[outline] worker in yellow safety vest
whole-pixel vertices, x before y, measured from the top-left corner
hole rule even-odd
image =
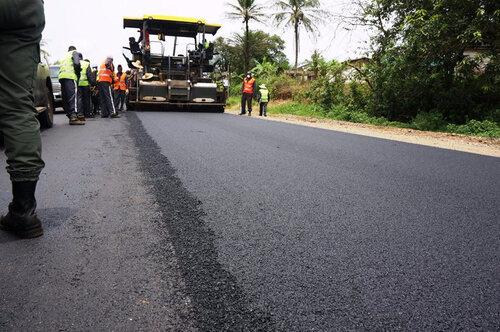
[[[259,116],[265,115],[263,116],[267,117],[267,107],[268,103],[270,100],[270,96],[269,91],[265,84],[261,84],[259,87],[259,91],[257,95],[257,97],[259,104]]]
[[[85,121],[85,118],[93,117],[92,112],[91,85],[92,86],[96,85],[94,74],[90,66],[90,61],[87,59],[83,60],[82,53],[79,54],[81,67],[80,78],[78,82],[78,117],[80,121]]]
[[[78,110],[77,83],[80,77],[80,73],[81,69],[80,64],[79,54],[74,46],[70,46],[67,53],[65,54],[60,63],[58,78],[61,86],[62,100],[63,108],[69,120],[69,125],[83,125],[86,123],[78,119]]]
[[[117,66],[118,71],[115,75],[114,92],[114,105],[116,110],[123,113],[125,101],[128,82],[127,74],[122,71],[122,65]]]
[[[252,100],[256,92],[255,86],[256,84],[256,80],[252,76],[251,72],[247,72],[247,76],[243,79],[243,83],[241,91],[242,92],[241,107],[240,115],[246,114],[246,104],[248,107],[248,115],[251,116],[252,106]]]

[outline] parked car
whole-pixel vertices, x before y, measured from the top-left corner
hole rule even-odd
[[[50,77],[52,82],[53,90],[53,94],[54,106],[57,107],[62,107],[62,101],[61,86],[58,77],[60,65],[51,65],[50,68]]]
[[[34,90],[34,105],[38,113],[38,119],[40,123],[41,128],[51,128],[53,125],[54,101],[52,80],[51,80],[49,67],[45,64],[39,63],[38,66],[37,75]]]

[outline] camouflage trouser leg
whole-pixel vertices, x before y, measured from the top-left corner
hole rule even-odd
[[[4,138],[8,165],[7,169],[13,182],[28,181],[36,181],[44,165],[41,155],[41,140],[38,120],[36,118],[36,111],[33,105],[33,90],[37,69],[37,65],[40,59],[39,50],[39,44],[45,23],[42,0],[1,0],[0,6],[0,131]]]

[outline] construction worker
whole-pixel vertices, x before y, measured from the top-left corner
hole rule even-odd
[[[123,112],[128,82],[127,74],[122,72],[122,65],[117,66],[118,71],[115,75],[114,92],[114,106],[117,111]]]
[[[112,97],[111,85],[114,80],[114,72],[113,57],[109,55],[101,64],[99,68],[98,75],[98,84],[100,104],[101,118],[117,118],[121,117],[117,113],[115,109],[114,104]]]
[[[92,65],[92,75],[96,81],[96,85],[92,85],[91,88],[92,110],[92,117],[100,113],[99,104],[99,100],[97,82],[98,71],[96,65]]]
[[[246,114],[245,104],[246,105],[248,106],[248,115],[251,116],[252,106],[252,100],[255,94],[256,89],[255,88],[256,80],[252,76],[251,72],[247,72],[247,76],[243,79],[243,83],[241,91],[242,93],[241,106],[241,110],[240,115]]]
[[[81,68],[80,63],[79,54],[74,46],[70,46],[67,52],[61,61],[58,78],[61,85],[62,100],[63,108],[69,119],[69,125],[83,125],[86,123],[78,119],[77,83],[80,77]]]
[[[2,0],[0,5],[0,132],[4,138],[5,152],[7,156],[7,171],[11,178],[13,199],[8,208],[8,213],[0,218],[0,229],[10,232],[22,238],[31,238],[43,235],[42,224],[36,213],[36,205],[35,192],[40,173],[44,166],[41,156],[41,140],[39,123],[36,117],[33,92],[38,63],[40,60],[39,45],[45,24],[43,1],[39,0]]]
[[[270,96],[269,91],[266,86],[265,84],[262,84],[258,87],[260,88],[258,93],[257,96],[259,104],[259,116],[261,116],[264,114],[265,117],[267,117],[267,107],[268,103],[270,100]]]
[[[80,78],[78,82],[78,111],[79,109],[78,119],[81,121],[85,121],[85,118],[89,118],[92,117],[92,110],[91,89],[90,91],[91,85],[95,85],[96,83],[93,73],[90,67],[90,63],[88,59],[82,60],[83,57],[81,53],[79,54],[81,67]]]

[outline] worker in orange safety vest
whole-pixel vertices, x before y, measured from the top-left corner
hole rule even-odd
[[[118,71],[115,75],[114,92],[114,104],[116,111],[123,112],[124,108],[125,101],[128,83],[127,74],[122,71],[122,65],[117,66]]]
[[[99,67],[98,76],[98,84],[100,104],[101,114],[101,118],[119,118],[120,116],[115,109],[113,100],[112,95],[111,86],[114,80],[114,72],[113,57],[109,55],[101,64]]]
[[[255,88],[256,82],[255,78],[252,77],[251,72],[247,72],[247,76],[243,79],[243,83],[241,91],[242,92],[241,107],[240,115],[246,114],[246,104],[248,107],[248,115],[251,116],[252,106],[252,100],[255,95],[256,90]]]

